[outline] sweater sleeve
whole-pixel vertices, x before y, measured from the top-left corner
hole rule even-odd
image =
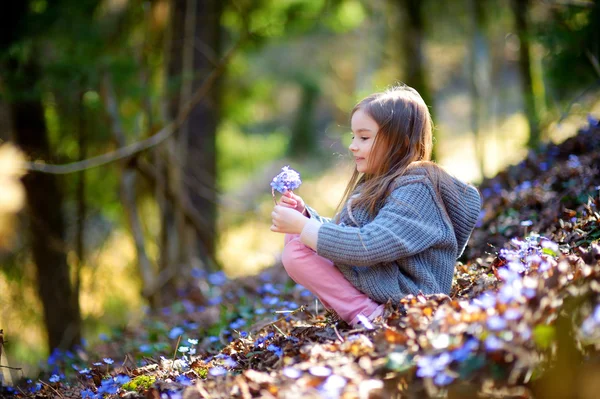
[[[305,204],[305,209],[311,219],[315,219],[321,223],[330,223],[332,222],[332,218],[323,217],[318,214],[318,212],[311,207]]]
[[[373,221],[359,228],[328,223],[321,225],[318,231],[317,248],[318,254],[336,263],[360,266],[368,266],[384,262],[389,262],[414,255],[444,240],[446,236],[445,229],[440,210],[431,188],[420,182],[402,186],[393,191]]]

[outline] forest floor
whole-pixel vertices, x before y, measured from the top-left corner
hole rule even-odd
[[[397,303],[387,303],[384,316],[358,330],[330,318],[309,292],[291,282],[279,264],[256,276],[230,280],[222,273],[196,276],[199,290],[209,298],[207,303],[198,302],[193,293],[156,315],[148,315],[140,328],[117,331],[98,346],[80,353],[52,354],[40,379],[23,381],[16,387],[0,387],[0,397],[62,398],[79,397],[172,398],[272,398],[513,397],[517,398],[570,397],[593,398],[600,388],[600,189],[600,124],[591,118],[589,126],[559,145],[550,144],[517,165],[511,167],[479,185],[484,201],[480,221],[457,267],[451,295],[412,295]]]

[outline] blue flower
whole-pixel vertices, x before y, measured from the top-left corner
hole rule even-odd
[[[329,399],[336,399],[340,398],[340,394],[347,383],[346,379],[338,375],[335,374],[328,377],[325,381],[318,389],[324,398]]]
[[[222,301],[222,297],[220,296],[216,296],[214,297],[209,299],[208,304],[211,305],[216,305],[221,303]]]
[[[503,348],[503,343],[499,338],[494,335],[491,335],[486,338],[485,342],[485,346],[488,351],[495,351]]]
[[[121,386],[129,382],[132,379],[128,376],[123,374],[120,374],[114,377],[114,382],[120,386]]]
[[[581,164],[578,157],[576,155],[572,154],[571,153],[567,162],[567,166],[573,169],[577,168],[581,166]]]
[[[184,375],[180,375],[176,377],[176,381],[181,384],[187,386],[191,386],[192,384],[192,380],[188,377]]]
[[[299,370],[289,366],[287,367],[285,367],[282,371],[283,375],[287,377],[292,379],[296,379],[302,376],[302,371]]]
[[[180,327],[176,326],[177,327],[172,328],[169,333],[168,336],[170,339],[174,339],[184,334],[184,329]]]
[[[272,306],[276,305],[279,301],[279,298],[275,297],[267,296],[265,296],[262,301],[265,305]]]
[[[267,346],[267,350],[274,352],[278,357],[281,357],[283,354],[283,350],[279,347],[273,344],[271,344]]]
[[[114,360],[110,358],[103,358],[104,363],[108,365],[110,365],[114,363]]]
[[[191,276],[194,278],[198,279],[202,279],[206,276],[206,272],[203,270],[197,267],[193,267],[191,271]]]
[[[60,381],[60,377],[58,375],[54,374],[49,378],[49,382],[56,383]]]
[[[496,303],[496,298],[492,295],[489,293],[485,293],[476,298],[473,301],[473,303],[479,306],[483,309],[487,309],[495,307]]]
[[[93,399],[94,397],[94,393],[89,389],[85,389],[80,391],[81,398],[88,398]]]
[[[506,310],[503,315],[504,319],[509,320],[516,320],[520,318],[522,314],[521,310],[514,308],[510,308]]]
[[[239,318],[230,324],[230,328],[236,330],[246,325],[246,321],[242,318]]]
[[[240,334],[239,332],[240,337],[244,338],[248,337],[248,333],[245,331],[240,331]]]
[[[507,322],[501,317],[497,315],[494,315],[487,318],[487,325],[490,330],[495,331],[501,330],[505,328],[506,328]]]
[[[270,184],[273,189],[283,194],[287,191],[292,191],[299,187],[301,184],[300,174],[296,171],[288,166],[284,166],[279,174],[273,178]]]
[[[196,339],[188,339],[187,342],[193,346],[198,344],[198,340]]]
[[[81,370],[80,369],[79,374],[89,374],[90,372],[90,370],[86,368]]]
[[[216,286],[220,286],[226,283],[227,282],[227,278],[224,272],[223,271],[219,271],[214,273],[209,274],[208,279],[209,283]]]
[[[237,362],[230,357],[226,357],[224,360],[224,365],[229,368],[233,368],[237,366],[238,365]]]
[[[417,366],[418,368],[416,374],[417,376],[422,378],[431,377],[435,376],[438,370],[434,366],[433,357],[429,356],[422,356],[417,362]]]
[[[188,352],[190,348],[186,346],[180,346],[178,349],[178,351],[182,353],[186,353]]]
[[[209,374],[213,376],[221,376],[227,374],[227,369],[221,366],[215,366],[209,370]]]
[[[473,338],[468,339],[463,346],[451,352],[451,355],[453,359],[460,362],[467,359],[471,353],[479,348],[479,341]]]
[[[111,378],[112,379],[104,380],[102,381],[100,386],[97,391],[97,393],[101,395],[106,394],[115,394],[118,392],[119,388],[114,380]]]
[[[445,386],[449,384],[454,381],[454,377],[453,377],[449,375],[445,372],[442,372],[437,374],[434,378],[434,383],[439,386]]]

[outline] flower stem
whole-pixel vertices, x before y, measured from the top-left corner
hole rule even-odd
[[[275,196],[274,189],[272,189],[272,195],[275,205],[278,205],[277,201]]]

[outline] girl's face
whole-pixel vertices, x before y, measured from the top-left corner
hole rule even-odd
[[[372,152],[374,140],[379,128],[378,124],[367,114],[363,110],[359,108],[353,115],[351,119],[352,141],[349,148],[355,160],[358,172],[365,173],[373,173],[377,160]]]

